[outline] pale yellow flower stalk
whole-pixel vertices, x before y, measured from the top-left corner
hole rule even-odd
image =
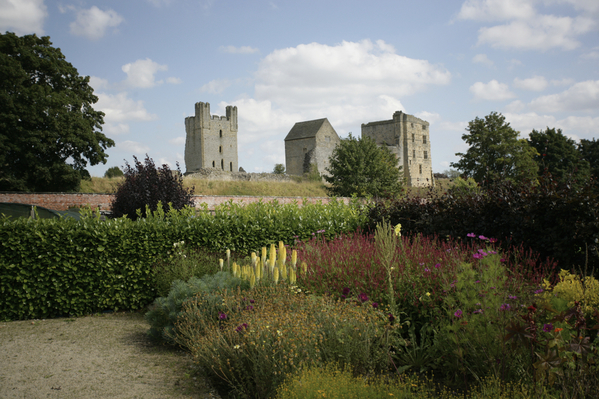
[[[255,252],[252,252],[251,255],[251,260],[252,266],[255,266],[256,265],[257,257]]]
[[[292,251],[291,259],[291,263],[294,269],[296,268],[297,260],[297,252],[294,248]]]
[[[287,268],[285,264],[282,264],[281,269],[281,278],[284,282],[287,278]]]
[[[250,278],[250,287],[252,290],[255,286],[256,284],[256,276],[252,273],[251,277]]]
[[[261,256],[262,264],[265,265],[266,263],[267,252],[267,248],[266,247],[262,247],[261,250]]]
[[[272,260],[270,261],[274,261],[276,258],[276,248],[274,244],[271,244],[270,248],[269,257]]]
[[[230,249],[227,249],[226,252],[227,262],[227,266],[230,271],[230,257],[231,253]]]
[[[396,236],[401,237],[401,224],[397,224],[394,229]]]
[[[259,281],[262,277],[262,268],[260,260],[258,260],[256,265],[255,268],[255,272],[256,280]]]
[[[238,277],[237,264],[234,262],[232,266],[232,272],[235,277]]]
[[[306,262],[302,262],[301,267],[302,265],[302,270],[304,274],[307,273],[307,264]]]
[[[295,285],[297,279],[295,270],[292,267],[290,270],[289,277],[289,281],[291,285]]]
[[[284,265],[286,262],[286,254],[287,256],[286,248],[285,246],[281,246],[279,250],[279,255],[281,260],[281,264]]]
[[[219,259],[219,264],[221,272],[222,271],[224,263],[224,260],[223,259]]]
[[[278,284],[279,278],[279,268],[277,267],[275,267],[273,273],[273,277],[275,284]]]

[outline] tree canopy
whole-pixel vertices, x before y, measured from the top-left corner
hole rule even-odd
[[[478,182],[506,179],[514,181],[520,181],[526,179],[534,179],[537,175],[538,167],[534,159],[537,150],[530,146],[526,139],[519,139],[519,132],[513,129],[505,120],[504,116],[494,111],[483,119],[477,117],[471,121],[466,129],[468,133],[462,135],[462,139],[470,146],[466,153],[455,153],[461,158],[458,162],[449,164],[469,177],[473,177]]]
[[[378,147],[370,137],[355,138],[350,134],[347,139],[342,139],[334,150],[330,159],[330,165],[326,170],[331,176],[324,175],[324,179],[331,185],[327,189],[330,195],[348,197],[353,195],[362,196],[372,195],[376,197],[398,195],[402,189],[402,175],[396,156],[389,151],[387,147]]]
[[[273,174],[285,174],[285,169],[286,171],[285,165],[281,164],[275,164],[275,165],[273,169]]]
[[[539,168],[539,174],[543,174],[547,170],[558,182],[566,182],[572,180],[582,182],[588,179],[590,175],[589,164],[582,156],[575,141],[563,135],[561,129],[548,128],[544,131],[539,131],[533,130],[529,135],[529,144],[536,149],[537,153],[534,158]]]
[[[78,190],[82,176],[90,176],[86,169],[87,164],[106,163],[105,149],[114,146],[114,142],[100,132],[104,114],[92,108],[98,100],[89,84],[89,77],[81,77],[75,68],[67,61],[59,48],[52,47],[49,36],[39,38],[35,35],[18,36],[10,32],[0,35],[0,191],[73,191]]]
[[[578,148],[581,155],[583,159],[589,163],[590,167],[590,173],[593,178],[599,179],[599,141],[594,138],[591,140],[581,139]]]

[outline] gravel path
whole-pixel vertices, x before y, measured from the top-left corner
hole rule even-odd
[[[149,326],[141,313],[117,313],[77,318],[6,322],[0,323],[0,399],[17,398],[59,398],[63,399],[100,398],[142,398],[147,399],[170,398],[218,398],[218,394],[208,386],[201,376],[196,373],[193,363],[186,353],[172,348],[156,344],[148,339],[145,334]]]

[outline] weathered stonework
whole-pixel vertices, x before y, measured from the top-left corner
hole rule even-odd
[[[203,168],[210,168],[228,171],[238,171],[238,157],[237,138],[238,126],[237,107],[231,106],[226,106],[226,116],[210,115],[210,103],[197,102],[195,106],[195,116],[185,118],[186,135],[185,158],[186,174],[195,172]]]
[[[207,169],[201,169],[195,172],[186,175],[186,178],[194,179],[192,178],[214,181],[261,181],[284,182],[289,182],[294,181],[291,177],[285,174],[263,173],[233,172],[230,172],[209,168]]]
[[[407,186],[427,186],[434,185],[431,156],[430,144],[429,123],[414,116],[406,114],[401,111],[393,113],[393,119],[362,124],[362,137],[370,137],[380,146],[385,145],[398,158]]]
[[[321,175],[329,173],[325,171],[329,166],[329,160],[333,151],[340,141],[339,136],[326,118],[316,120],[300,122],[295,124],[285,139],[286,173],[292,175],[302,175],[310,172],[311,165],[316,165],[318,171]]]

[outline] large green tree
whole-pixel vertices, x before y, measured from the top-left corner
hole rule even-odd
[[[546,171],[550,172],[554,179],[561,182],[566,182],[572,180],[582,182],[587,180],[590,174],[589,167],[589,163],[583,159],[575,141],[563,135],[561,129],[547,128],[543,131],[539,131],[533,130],[529,135],[529,144],[536,149],[537,153],[534,158],[537,163],[541,175]]]
[[[578,149],[581,154],[582,158],[588,162],[590,166],[590,173],[593,178],[599,179],[599,141],[594,138],[591,140],[581,139],[579,144]]]
[[[479,183],[486,181],[503,180],[521,181],[525,179],[534,179],[537,175],[538,167],[534,159],[537,150],[530,146],[526,139],[520,139],[518,131],[514,130],[500,113],[493,112],[482,119],[477,117],[469,123],[466,134],[462,135],[462,139],[470,146],[466,153],[455,153],[461,158],[458,162],[449,164],[469,177],[473,177]]]
[[[0,34],[0,191],[78,191],[82,176],[89,176],[86,167],[88,162],[92,165],[106,162],[105,149],[114,145],[113,141],[100,132],[104,114],[92,108],[98,100],[89,84],[89,77],[81,77],[75,68],[67,61],[59,48],[53,47],[49,37],[38,37],[34,35],[18,36],[13,33]]]
[[[370,137],[355,138],[350,134],[347,139],[342,139],[333,152],[330,158],[330,165],[326,170],[331,176],[324,175],[324,179],[331,185],[327,188],[330,195],[348,197],[353,195],[362,196],[370,195],[377,197],[398,195],[402,189],[402,174],[398,165],[398,159],[385,146],[379,147]]]

